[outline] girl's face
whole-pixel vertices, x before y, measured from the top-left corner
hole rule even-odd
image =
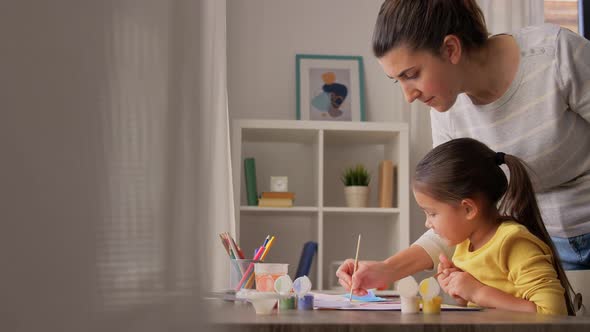
[[[429,196],[418,191],[414,190],[414,195],[418,204],[424,211],[426,215],[425,227],[431,229],[443,239],[450,246],[456,245],[468,239],[473,232],[474,222],[467,219],[467,214],[465,210],[460,204],[454,205],[436,200]]]
[[[453,106],[459,93],[459,73],[456,66],[452,63],[450,57],[444,53],[440,56],[436,56],[427,51],[412,51],[407,47],[402,45],[391,50],[378,60],[387,76],[400,84],[403,92],[408,103],[413,103],[416,99],[440,112],[444,112]]]

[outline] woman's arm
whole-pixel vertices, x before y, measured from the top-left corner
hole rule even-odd
[[[431,266],[427,267],[427,269],[432,270],[436,269],[439,263],[439,257],[442,252],[446,257],[452,257],[454,252],[455,246],[448,246],[445,241],[439,236],[431,229],[430,229],[414,242],[414,245],[417,245],[423,248],[428,255],[429,255],[432,262]]]
[[[430,256],[423,247],[414,244],[407,249],[403,250],[388,258],[384,262],[389,268],[391,272],[391,278],[393,282],[413,274],[421,271],[433,268],[433,262]]]
[[[346,260],[339,268],[335,275],[339,278],[339,283],[348,291],[352,285],[354,294],[359,296],[366,295],[366,289],[386,287],[393,282],[407,276],[429,268],[433,265],[429,254],[421,247],[417,245],[413,245],[409,248],[401,251],[383,261],[361,261],[358,265],[358,269],[354,275],[354,283],[351,277],[354,269],[354,260],[350,259]]]
[[[559,84],[561,92],[568,104],[571,110],[577,113],[588,122],[590,122],[590,96],[587,92],[590,78],[590,41],[575,33],[569,30],[562,28],[559,33],[557,41],[557,65]]]
[[[442,239],[431,230],[425,233],[412,245],[408,248],[397,253],[383,261],[361,261],[355,274],[354,283],[351,277],[354,269],[354,260],[350,259],[346,260],[338,269],[336,274],[339,279],[339,283],[348,291],[353,286],[353,292],[357,295],[364,295],[367,289],[381,287],[395,281],[418,272],[431,269],[438,266],[439,260],[439,256],[442,252],[449,258],[455,248],[447,246]]]

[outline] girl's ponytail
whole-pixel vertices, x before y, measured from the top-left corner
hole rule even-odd
[[[569,295],[570,290],[575,293],[565,273],[555,247],[544,225],[538,205],[535,196],[532,183],[528,174],[526,165],[518,157],[497,152],[495,161],[498,165],[505,163],[509,169],[510,179],[505,193],[500,203],[499,210],[501,215],[508,216],[527,227],[528,230],[544,242],[550,247],[553,254],[553,263],[565,292],[565,297],[567,309],[569,315],[575,315],[575,311]]]

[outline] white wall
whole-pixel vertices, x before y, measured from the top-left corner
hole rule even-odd
[[[362,55],[366,71],[365,76],[366,113],[368,121],[399,121],[405,103],[401,97],[401,91],[385,76],[371,51],[371,39],[374,22],[382,0],[229,0],[227,5],[228,11],[228,81],[230,117],[238,118],[295,119],[295,54],[314,54]]]
[[[309,54],[362,55],[365,67],[365,108],[368,121],[416,121],[410,126],[414,150],[411,162],[411,170],[418,160],[431,146],[428,110],[421,105],[412,105],[412,111],[405,101],[399,87],[386,77],[371,50],[371,39],[375,21],[382,0],[228,0],[227,6],[228,60],[228,85],[230,118],[269,119],[296,119],[295,82],[295,54]],[[411,197],[411,241],[424,232],[423,214]],[[411,116],[410,112],[426,112]]]
[[[118,259],[125,254],[120,247],[99,247],[109,239],[126,239],[129,233],[151,234],[147,227],[138,227],[133,231],[105,234],[102,230],[111,225],[135,224],[137,218],[122,218],[110,224],[104,221],[112,217],[100,189],[108,183],[106,174],[112,165],[121,165],[121,159],[106,159],[109,140],[114,141],[112,147],[122,147],[115,135],[103,137],[107,114],[122,115],[111,109],[121,110],[136,107],[137,112],[162,105],[151,101],[154,84],[168,83],[163,76],[150,80],[160,67],[169,65],[168,61],[156,62],[161,66],[144,71],[137,70],[137,62],[125,62],[120,66],[114,61],[113,40],[116,19],[129,12],[139,14],[137,20],[155,29],[167,31],[172,3],[140,0],[123,1],[65,0],[40,1],[34,0],[13,0],[0,3],[0,247],[0,331],[48,331],[164,331],[166,326],[177,326],[184,320],[176,315],[176,308],[186,308],[186,317],[200,316],[200,309],[193,306],[151,305],[130,305],[119,311],[107,307],[105,298],[125,301],[131,292],[105,292],[99,282],[101,275],[112,279],[117,284],[126,283],[128,279],[110,271],[110,266],[120,266],[121,259],[105,267],[99,249]],[[120,42],[130,41],[131,56],[149,58],[153,54],[138,48],[155,39],[139,39],[146,32],[139,24],[126,31],[139,32]],[[131,171],[119,181],[112,181],[121,190],[107,197],[112,201],[128,202],[116,195],[131,187],[123,182],[133,178],[135,172]],[[149,122],[140,122],[141,117],[126,123],[118,118],[113,123],[121,124],[121,132],[135,123],[142,134],[149,130]],[[159,259],[164,251],[147,241],[134,247],[152,254],[149,258]],[[144,207],[133,200],[124,211],[137,211]],[[176,273],[168,264],[164,278],[171,285],[175,283],[168,277]],[[174,233],[170,218],[160,232]],[[124,79],[136,73],[145,83]],[[110,86],[117,97],[108,98],[105,92]],[[154,292],[144,292],[144,298],[154,299]],[[137,150],[123,150],[122,154],[136,154]],[[192,325],[190,331],[199,331],[198,326]],[[163,45],[171,41],[166,35]],[[144,165],[133,164],[134,170]],[[152,289],[151,285],[136,289]]]

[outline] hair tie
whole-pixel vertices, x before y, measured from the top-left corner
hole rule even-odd
[[[501,152],[496,152],[495,157],[496,166],[497,165],[499,166],[505,163],[505,153]]]

